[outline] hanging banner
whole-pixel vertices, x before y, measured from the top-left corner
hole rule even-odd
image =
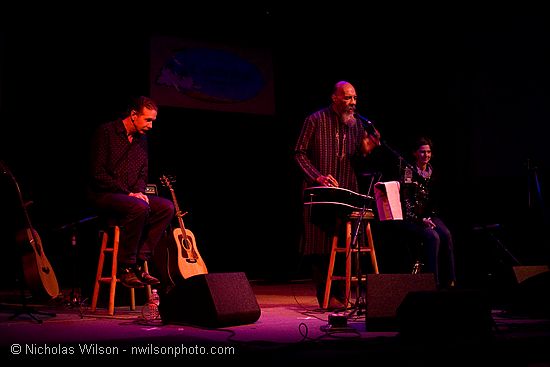
[[[186,108],[270,115],[275,113],[272,61],[271,51],[267,49],[245,48],[228,45],[219,45],[196,41],[188,41],[167,37],[153,37],[151,43],[150,96],[161,105]]]

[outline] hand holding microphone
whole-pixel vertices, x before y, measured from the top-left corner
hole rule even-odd
[[[381,145],[380,134],[373,124],[368,118],[364,117],[357,113],[353,114],[359,122],[360,121],[364,128],[366,133],[363,143],[364,143],[363,149],[364,153],[369,153],[376,147]]]

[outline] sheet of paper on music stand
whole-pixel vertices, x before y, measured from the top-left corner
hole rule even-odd
[[[386,220],[402,220],[403,218],[400,196],[400,183],[397,181],[389,181],[387,182],[377,182],[374,187],[376,201],[378,212],[379,220],[383,221]]]

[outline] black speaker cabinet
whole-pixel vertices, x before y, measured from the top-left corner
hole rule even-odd
[[[397,310],[397,317],[400,335],[403,339],[416,342],[420,342],[428,340],[439,342],[462,340],[486,340],[492,336],[493,322],[488,297],[482,292],[478,290],[442,290],[440,291],[418,291],[410,292],[405,298]]]
[[[516,277],[517,283],[522,283],[530,278],[546,272],[550,272],[550,267],[547,265],[540,265],[538,266],[513,266],[513,270]]]
[[[550,288],[550,268],[546,265],[541,266],[514,266],[513,268],[517,281],[512,291],[512,299],[510,303],[511,311],[518,313],[536,317],[546,318],[550,316],[550,298],[548,295]]]
[[[253,323],[259,319],[261,311],[246,275],[242,271],[233,273],[214,273],[194,276],[186,279],[166,293],[161,294],[159,312],[164,323],[180,323],[211,327],[220,327]]]
[[[429,291],[436,289],[435,279],[433,273],[422,273],[418,274],[367,274],[366,297],[366,327],[367,331],[398,331],[398,326],[396,318],[396,312],[398,307],[409,292],[422,290]]]

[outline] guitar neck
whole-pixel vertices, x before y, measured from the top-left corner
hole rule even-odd
[[[180,209],[177,201],[175,192],[173,188],[171,186],[170,190],[174,205],[176,213],[176,217],[178,218],[178,222],[184,236],[185,236],[185,228],[182,217],[183,217],[183,215]]]
[[[8,170],[8,169],[2,162],[1,166],[5,172],[9,175],[13,182],[15,186],[23,213],[24,215],[26,226],[29,230],[27,231],[29,240],[32,244],[32,242],[37,243],[35,236],[34,229],[32,225],[29,213],[26,207],[33,202],[31,201],[25,203],[21,189],[18,182],[12,172]]]

